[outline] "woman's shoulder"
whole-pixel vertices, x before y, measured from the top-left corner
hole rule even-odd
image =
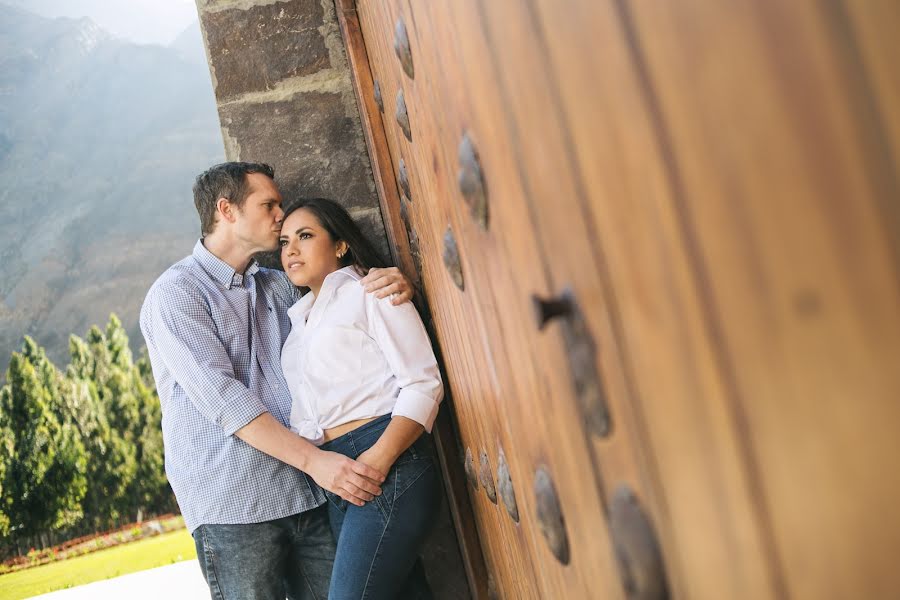
[[[366,308],[367,296],[369,296],[360,282],[363,276],[350,266],[328,275],[333,280],[328,283],[332,288],[332,300],[329,305],[343,311],[352,310],[353,308],[364,312]]]
[[[331,280],[330,283],[335,291],[345,295],[348,294],[357,294],[363,290],[363,286],[359,283],[364,276],[354,267],[350,265],[332,273],[327,277]]]

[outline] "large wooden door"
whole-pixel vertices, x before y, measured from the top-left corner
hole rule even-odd
[[[900,148],[899,4],[890,0],[847,0],[843,2],[556,0],[337,0],[386,223],[397,261],[422,287],[446,370],[459,457],[442,429],[450,494],[468,494],[478,540],[463,537],[463,547],[482,550],[487,573],[470,570],[475,593],[505,598],[722,599],[900,598],[900,468],[900,221],[897,177]],[[452,479],[462,464],[467,480]]]

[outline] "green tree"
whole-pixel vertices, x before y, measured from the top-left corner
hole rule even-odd
[[[18,539],[29,538],[75,524],[82,516],[82,501],[87,489],[86,470],[88,461],[81,437],[62,392],[63,379],[41,348],[30,338],[26,336],[21,353],[12,353],[7,374],[7,383],[0,391],[0,428],[8,446],[11,438],[12,458],[6,466],[3,480],[2,511],[8,519],[11,532]]]
[[[90,395],[95,406],[93,423],[84,423],[83,432],[91,431],[93,443],[92,453],[107,453],[108,468],[98,467],[90,480],[100,482],[96,491],[89,491],[91,514],[105,515],[114,520],[126,515],[135,517],[145,511],[169,506],[171,497],[164,471],[160,408],[149,363],[145,357],[134,364],[127,335],[119,319],[113,313],[105,330],[92,326],[85,341],[73,336],[70,342],[71,363],[69,369],[69,377],[75,385],[82,381],[80,395]]]
[[[14,456],[14,439],[11,431],[6,426],[0,425],[0,539],[5,538],[9,533],[10,522],[5,501],[4,484],[6,474],[10,467]]]
[[[82,434],[87,451],[91,458],[87,474],[89,484],[84,503],[86,520],[95,531],[111,526],[120,518],[122,508],[127,502],[128,491],[137,471],[137,453],[135,445],[110,423],[109,397],[111,393],[106,383],[111,369],[105,343],[97,343],[96,334],[103,335],[95,327],[90,332],[96,335],[93,345],[74,335],[70,336],[69,344],[71,361],[67,369],[68,394],[75,409],[76,419]]]
[[[138,446],[139,457],[138,464],[138,473],[131,491],[134,507],[142,511],[150,509],[159,510],[167,510],[171,505],[172,494],[165,474],[163,440],[161,426],[161,410],[159,401],[154,388],[145,386],[138,367],[134,368],[133,376],[136,393],[140,401],[141,419],[141,429]]]

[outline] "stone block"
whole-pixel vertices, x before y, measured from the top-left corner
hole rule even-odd
[[[378,205],[361,131],[357,122],[351,117],[346,116],[340,93],[324,92],[301,92],[286,100],[261,103],[237,103],[220,106],[220,114],[223,131],[239,148],[240,159],[268,162],[276,167],[276,175],[285,200],[302,195],[326,196],[348,202],[350,207],[373,207]]]
[[[331,66],[325,40],[320,30],[324,16],[320,0],[291,0],[272,4],[212,11],[201,11],[201,19],[207,42],[218,102],[246,93],[270,90],[279,82],[294,77],[312,74]]]

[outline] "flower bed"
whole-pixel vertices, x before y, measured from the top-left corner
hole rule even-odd
[[[183,517],[169,514],[139,523],[135,523],[102,533],[83,536],[43,550],[31,549],[26,555],[14,557],[0,564],[0,575],[42,565],[89,553],[183,528],[185,527]]]

